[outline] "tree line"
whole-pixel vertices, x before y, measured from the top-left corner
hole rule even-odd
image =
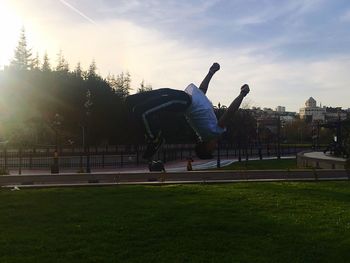
[[[28,47],[24,29],[23,28],[11,63],[0,71],[0,85],[1,89],[0,110],[1,125],[0,130],[0,140],[15,144],[27,145],[34,144],[48,145],[56,143],[55,133],[58,133],[62,143],[71,142],[79,143],[82,139],[83,133],[88,131],[90,143],[96,144],[107,143],[120,143],[128,138],[127,133],[123,131],[125,124],[124,98],[129,95],[131,88],[131,75],[127,72],[123,72],[115,76],[110,74],[105,78],[98,74],[96,63],[94,59],[87,70],[83,70],[79,62],[73,70],[69,70],[69,64],[61,51],[57,54],[57,65],[53,67],[46,52],[41,63],[38,55],[34,56]],[[143,80],[137,92],[142,92],[153,89],[150,85],[146,85]]]

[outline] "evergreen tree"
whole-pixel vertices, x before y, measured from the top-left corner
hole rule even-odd
[[[33,60],[32,58],[31,69],[34,70],[32,69],[36,70],[39,70],[40,68],[40,61],[38,52],[37,51],[36,56]]]
[[[89,68],[88,72],[87,73],[87,78],[96,78],[98,76],[96,70],[97,72],[97,68],[95,60],[93,60],[90,65]]]
[[[118,96],[123,97],[125,97],[129,95],[131,87],[130,85],[131,81],[130,73],[128,72],[124,74],[124,72],[123,72],[117,76],[115,88],[115,92]]]
[[[89,90],[93,104],[89,108],[89,138],[90,142],[97,145],[102,142],[119,143],[131,142],[129,130],[124,128],[127,122],[123,97],[129,94],[131,79],[130,74],[124,72],[117,76],[111,74],[104,80],[97,72],[96,62],[93,60],[88,70],[82,70],[80,62],[71,74],[61,74],[62,70],[68,72],[68,64],[61,51],[58,54],[57,66],[52,68],[47,52],[39,59],[38,53],[34,59],[29,59],[31,55],[27,47],[24,31],[22,31],[22,37],[16,51],[16,56],[11,66],[22,69],[34,69],[23,72],[0,70],[0,95],[3,99],[0,103],[0,109],[6,109],[6,115],[9,121],[3,126],[6,136],[13,134],[13,143],[24,142],[27,146],[33,143],[50,144],[55,144],[55,133],[52,127],[52,120],[57,112],[66,120],[60,127],[60,139],[63,145],[69,138],[79,143],[81,139],[81,126],[85,123],[87,116],[86,94]],[[116,95],[116,90],[120,91],[120,96]],[[28,54],[21,58],[20,54]],[[6,102],[3,106],[1,102]]]
[[[64,57],[62,50],[61,49],[57,55],[57,62],[56,71],[61,72],[68,72],[69,70],[69,65],[65,58]]]
[[[83,74],[82,67],[81,69],[81,64],[82,63],[78,62],[75,69],[73,73],[78,77],[82,78]]]
[[[47,52],[45,52],[43,59],[42,68],[41,68],[43,72],[46,72],[51,71],[51,68]]]
[[[106,80],[109,85],[111,88],[113,92],[115,92],[117,87],[117,82],[113,73],[112,75],[110,74],[109,73]]]
[[[15,50],[14,58],[11,62],[11,67],[18,70],[29,70],[31,67],[32,61],[31,57],[32,55],[31,51],[32,50],[27,47],[27,42],[24,28],[23,27],[20,34],[20,38],[17,46]]]
[[[128,71],[125,75],[124,82],[124,92],[125,96],[126,96],[130,94],[131,86],[131,76],[129,72]]]

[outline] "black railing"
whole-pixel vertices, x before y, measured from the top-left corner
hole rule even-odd
[[[89,147],[90,163],[90,167],[94,169],[113,168],[136,166],[147,162],[141,158],[145,149],[145,145],[118,145],[120,146]],[[15,169],[49,169],[54,160],[55,148],[46,147],[48,148],[29,148],[22,149],[0,148],[0,167],[6,170]],[[281,144],[279,148],[277,144],[263,144],[260,148],[255,145],[240,148],[236,145],[220,143],[220,159],[237,159],[244,160],[259,157],[263,158],[281,155],[282,156],[294,155],[298,152],[310,149],[310,146],[290,145],[285,145]],[[60,168],[81,169],[82,171],[86,167],[87,155],[83,148],[68,147],[68,148],[58,148],[58,160]],[[194,149],[194,145],[189,144],[173,145],[168,144],[161,147],[154,159],[161,160],[165,163],[169,161],[180,160],[184,160],[195,157]],[[215,152],[216,157],[218,152]]]

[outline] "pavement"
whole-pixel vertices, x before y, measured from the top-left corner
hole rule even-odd
[[[344,158],[337,157],[325,154],[324,152],[317,152],[313,151],[315,152],[310,152],[304,153],[304,156],[311,158],[326,160],[339,161],[346,161],[346,159]]]
[[[90,173],[78,173],[74,171],[65,170],[58,174],[52,174],[45,170],[35,170],[23,171],[22,175],[14,174],[0,176],[0,184],[1,188],[12,188],[16,191],[16,187],[27,188],[70,186],[101,186],[112,185],[135,184],[156,184],[209,183],[222,183],[245,182],[252,181],[256,182],[279,181],[310,181],[333,180],[350,180],[350,175],[343,169],[318,169],[314,170],[308,169],[299,169],[291,170],[287,169],[275,170],[236,170],[238,171],[210,169],[216,168],[217,160],[196,160],[192,163],[193,171],[187,171],[187,161],[175,161],[166,163],[166,172],[149,172],[147,165],[143,164],[138,166],[113,169],[95,169]],[[225,166],[238,161],[237,159],[222,159],[220,163],[221,167]],[[271,157],[263,159],[276,159],[276,157]],[[292,158],[296,158],[293,156],[283,158],[283,159]],[[251,160],[256,160],[259,158],[252,158]]]

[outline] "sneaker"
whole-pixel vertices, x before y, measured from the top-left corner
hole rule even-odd
[[[150,159],[154,156],[161,146],[163,144],[164,140],[162,137],[159,137],[154,140],[149,142],[147,146],[146,150],[143,155],[143,158],[146,159]]]

